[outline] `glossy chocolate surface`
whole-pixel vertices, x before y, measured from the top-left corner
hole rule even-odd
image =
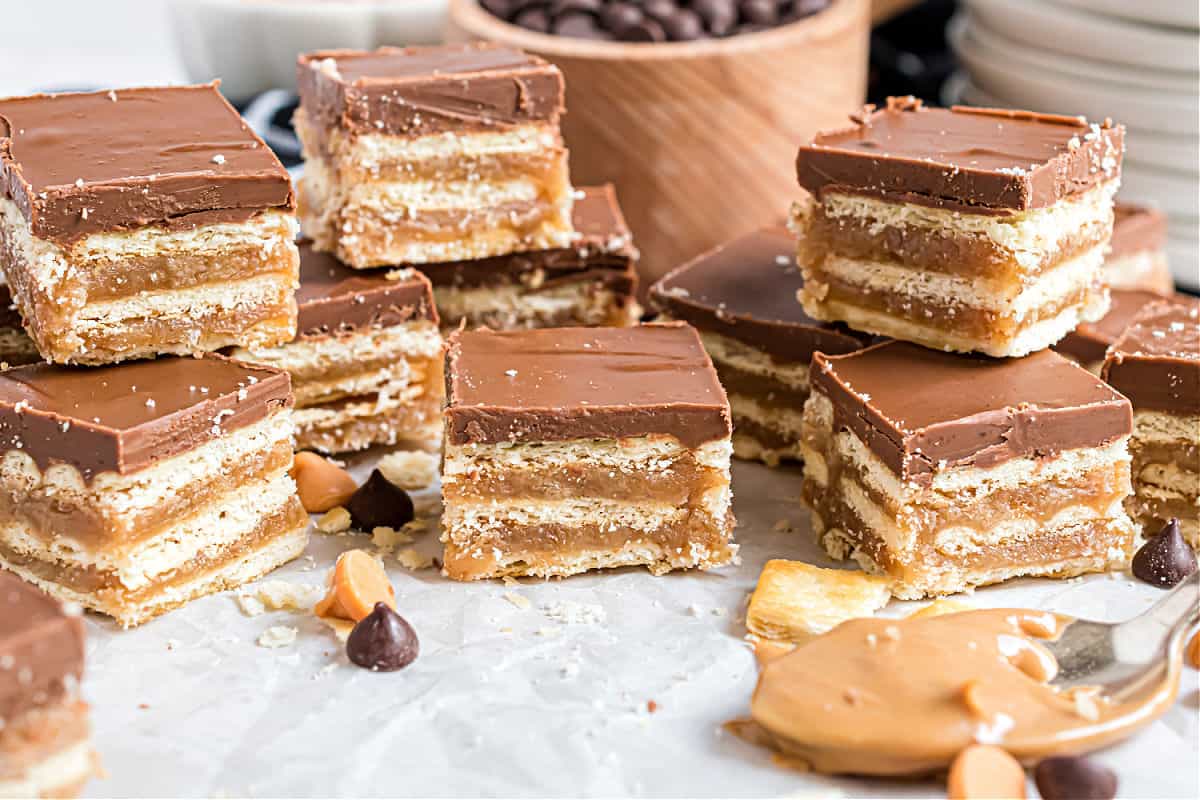
[[[577,439],[634,437],[658,434],[673,435],[689,448],[730,436],[730,415],[726,396],[695,330],[681,322],[622,328],[568,328],[499,332],[484,330],[455,332],[449,340],[447,359],[447,438],[451,444],[558,441]]]
[[[309,241],[300,242],[300,286],[296,293],[299,338],[322,336],[340,332],[352,332],[364,328],[394,326],[417,319],[425,319],[438,323],[430,282],[420,273],[411,269],[392,269],[362,270],[348,268],[331,254],[313,250]]]
[[[817,321],[806,315],[796,298],[804,280],[795,261],[796,240],[785,228],[769,226],[713,249],[667,274],[651,287],[650,294],[655,305],[673,317],[690,323],[702,331],[708,331],[735,339],[765,352],[778,362],[808,363],[815,351],[836,354],[851,352],[865,345],[869,337],[852,332],[845,328]]]
[[[94,232],[127,230],[153,224],[181,230],[217,222],[240,222],[267,208],[294,208],[290,178],[276,157],[212,85],[128,89],[104,92],[32,96],[0,100],[0,182],[29,221],[35,236],[68,245]]]
[[[134,473],[168,457],[187,452],[227,432],[245,427],[292,403],[289,376],[280,370],[252,365],[215,355],[198,358],[172,357],[87,368],[37,364],[0,372],[0,449],[21,449],[43,469],[58,463],[73,465],[87,481],[100,472]]]
[[[857,192],[899,200],[993,213],[1045,207],[1120,175],[1124,130],[1121,126],[1091,125],[1081,118],[1020,111],[955,107],[950,109],[928,108],[913,98],[890,98],[886,109],[864,111],[851,127],[817,134],[812,142],[801,147],[796,161],[799,185],[817,195],[825,191]]]
[[[1015,458],[1050,457],[1064,450],[1103,446],[1130,433],[1132,422],[1130,403],[1080,366],[1049,350],[1018,359],[992,359],[980,356],[948,354],[897,341],[882,343],[845,356],[814,355],[812,374],[813,391],[826,395],[833,403],[836,429],[851,429],[901,479],[928,484],[934,473],[959,466],[991,467]]]
[[[23,712],[55,702],[69,692],[82,676],[84,665],[84,627],[80,615],[65,613],[61,605],[39,589],[8,572],[0,570],[0,729]]]
[[[352,134],[386,134],[412,136],[459,130],[497,129],[538,122],[556,124],[563,110],[563,80],[558,68],[539,58],[504,46],[475,43],[436,47],[382,48],[372,51],[331,50],[300,55],[297,72],[302,109],[325,127],[335,127]]]
[[[1200,415],[1200,299],[1178,296],[1147,305],[1135,318],[1109,350],[1102,372],[1104,380],[1131,400],[1135,409],[1145,409],[1185,415]]]
[[[1110,258],[1141,252],[1161,250],[1165,246],[1167,234],[1167,219],[1165,213],[1155,208],[1118,202],[1114,204],[1114,226],[1110,244]]]

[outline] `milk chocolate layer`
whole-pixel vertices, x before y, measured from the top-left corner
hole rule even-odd
[[[689,448],[730,436],[730,410],[721,385],[695,330],[681,322],[624,328],[570,328],[495,332],[486,329],[455,333],[450,338],[447,355],[447,438],[451,444],[482,444],[632,437],[661,434],[674,436]]]
[[[1102,372],[1103,379],[1131,400],[1135,408],[1162,411],[1175,414],[1200,415],[1200,300],[1178,296],[1174,299],[1163,300],[1146,306],[1113,344],[1108,353]]]
[[[177,357],[84,368],[36,364],[0,372],[0,450],[21,449],[44,469],[55,463],[74,465],[87,480],[101,472],[134,473],[163,459],[191,450],[228,431],[245,427],[292,403],[288,373],[257,366],[210,354],[200,358]]]
[[[438,323],[430,282],[420,273],[411,269],[356,270],[348,268],[331,254],[315,251],[308,240],[300,243],[300,286],[296,293],[298,309],[298,328],[300,338],[352,332],[364,328],[393,326],[418,319],[426,319]]]
[[[545,286],[565,277],[576,281],[585,272],[620,293],[633,293],[637,278],[633,270],[638,254],[611,184],[596,187],[583,187],[573,205],[572,220],[578,238],[573,247],[527,252],[468,261],[422,264],[417,267],[437,286],[453,286],[463,288],[506,285],[540,269],[545,273]]]
[[[383,48],[372,51],[331,50],[300,55],[297,71],[302,108],[325,127],[335,127],[353,134],[387,134],[413,136],[469,129],[495,129],[539,122],[556,124],[563,110],[563,80],[558,68],[545,61],[512,48],[478,43],[439,47]]]
[[[972,466],[987,468],[1016,458],[1052,456],[1063,450],[1103,446],[1131,432],[1132,414],[1129,402],[1081,367],[1049,350],[1018,359],[994,359],[929,350],[893,340],[844,356],[815,355],[811,376],[813,389],[828,396],[834,407],[836,428],[852,430],[892,471],[905,480],[928,484],[934,473],[950,467]]]
[[[886,109],[867,108],[849,128],[819,133],[812,142],[801,147],[796,161],[799,184],[817,196],[824,191],[859,192],[893,199],[982,212],[1018,211],[1048,206],[1118,175],[1123,152],[1124,127],[1088,124],[1085,119],[1021,111],[956,107],[945,109],[924,107],[918,99],[890,97]]]
[[[766,227],[713,249],[669,273],[650,288],[650,295],[655,305],[675,318],[689,322],[699,329],[733,338],[765,352],[778,362],[808,363],[816,350],[832,355],[854,351],[865,345],[869,337],[850,331],[843,326],[819,322],[806,315],[796,299],[797,292],[803,285],[803,278],[795,261],[795,239],[783,227]]]
[[[90,234],[156,225],[185,229],[220,222],[243,222],[262,209],[295,207],[289,175],[271,151],[219,93],[217,82],[208,85],[129,89],[105,92],[33,96],[0,100],[0,185],[21,209],[37,237],[68,245]]]
[[[39,589],[0,569],[0,728],[23,712],[45,705],[62,697],[71,683],[77,683],[82,675],[84,664],[84,631],[81,616],[65,614],[60,604]]]
[[[1139,252],[1158,251],[1164,247],[1167,235],[1167,219],[1165,213],[1158,209],[1126,203],[1115,203],[1114,208],[1114,225],[1110,245],[1110,258],[1124,256]]]
[[[1094,323],[1083,323],[1054,346],[1055,350],[1075,359],[1085,365],[1102,361],[1109,346],[1115,342],[1140,311],[1149,303],[1163,299],[1163,295],[1152,291],[1140,289],[1112,289],[1111,294],[1111,304],[1109,312],[1100,320]]]

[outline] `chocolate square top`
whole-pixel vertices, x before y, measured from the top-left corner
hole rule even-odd
[[[81,678],[84,665],[84,628],[79,613],[67,614],[59,603],[38,589],[10,573],[0,570],[0,730],[20,713],[57,701]]]
[[[447,355],[447,438],[451,444],[483,444],[670,435],[690,448],[731,436],[729,405],[711,362],[693,328],[681,322],[622,328],[567,328],[497,332],[488,330],[458,331],[450,337]]]
[[[104,92],[30,96],[0,100],[0,187],[20,208],[37,237],[68,245],[95,232],[125,230],[151,225],[185,229],[221,221],[244,221],[263,209],[295,207],[289,175],[272,152],[212,85],[126,89]]]
[[[928,484],[935,474],[948,468],[970,466],[986,468],[1017,458],[1051,456],[1065,450],[1104,446],[1131,432],[1132,420],[1129,402],[1087,371],[1055,352],[1042,351],[1020,359],[997,359],[940,352],[893,340],[842,356],[815,355],[811,375],[814,391],[826,395],[833,403],[835,428],[851,430],[902,480]]]
[[[606,185],[580,188],[573,206],[572,219],[577,238],[571,247],[517,253],[467,261],[420,264],[415,267],[425,274],[435,286],[478,287],[509,284],[516,280],[527,280],[530,272],[544,270],[542,287],[552,287],[558,279],[578,281],[582,272],[620,293],[632,294],[636,286],[635,266],[638,254],[612,185]]]
[[[1086,365],[1103,360],[1108,347],[1120,336],[1141,310],[1148,304],[1165,298],[1161,293],[1142,289],[1112,289],[1110,309],[1103,318],[1093,323],[1083,323],[1052,347],[1056,350]]]
[[[812,142],[801,147],[796,161],[799,184],[815,195],[825,191],[859,192],[897,200],[966,210],[1000,212],[1046,207],[1120,175],[1125,128],[1108,124],[1089,124],[1084,118],[1041,114],[1026,111],[956,107],[946,109],[925,107],[918,99],[890,97],[886,108],[876,111],[871,105],[847,128],[819,133]]]
[[[329,50],[300,55],[297,73],[302,109],[326,127],[336,127],[352,134],[376,133],[413,136],[451,131],[493,129],[537,122],[556,124],[563,110],[563,80],[558,68],[544,60],[515,49],[492,44],[476,43],[435,47],[381,48],[374,51]]]
[[[1165,245],[1167,234],[1167,219],[1165,213],[1155,208],[1124,203],[1114,203],[1114,225],[1110,245],[1109,259],[1141,252],[1161,250]]]
[[[412,269],[361,270],[348,268],[331,254],[315,251],[307,240],[300,243],[300,286],[296,293],[298,309],[298,338],[319,337],[339,333],[349,333],[365,328],[389,327],[420,319],[429,320],[436,325],[438,321],[430,282],[424,275]]]
[[[796,241],[785,228],[768,226],[710,250],[666,275],[651,287],[650,294],[654,304],[675,318],[689,322],[702,331],[709,331],[738,340],[765,352],[778,362],[807,364],[816,350],[831,354],[851,352],[865,345],[868,337],[852,332],[845,328],[817,321],[806,315],[795,297],[804,281],[795,260]]]
[[[0,450],[22,449],[43,469],[57,463],[73,465],[87,481],[100,472],[130,474],[151,466],[160,460],[191,450],[227,432],[245,427],[292,403],[288,373],[211,354],[199,358],[169,357],[88,368],[39,364],[16,368],[0,373]]]
[[[1102,378],[1132,401],[1134,408],[1160,411],[1184,415],[1200,415],[1200,300],[1179,295],[1173,298],[1146,305],[1109,349],[1102,371]]]

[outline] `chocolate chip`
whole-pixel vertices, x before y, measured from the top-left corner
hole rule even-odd
[[[502,19],[508,20],[515,10],[513,0],[480,0],[480,5],[491,14]]]
[[[540,7],[527,9],[515,15],[511,20],[514,24],[532,31],[546,33],[550,32],[550,26],[551,24],[549,15],[545,9]]]
[[[558,22],[557,18],[576,12],[598,15],[605,5],[603,0],[554,0],[550,4],[549,9],[551,16]]]
[[[662,42],[666,40],[666,35],[661,25],[653,19],[643,19],[637,23],[621,28],[617,33],[617,38],[623,41],[634,42]]]
[[[606,5],[600,14],[600,21],[606,29],[613,32],[617,32],[624,28],[640,23],[644,18],[644,14],[640,8],[628,2],[617,2]]]
[[[1041,761],[1034,770],[1035,783],[1043,800],[1112,800],[1117,794],[1117,777],[1113,771],[1097,763],[1082,757],[1051,757]]]
[[[415,512],[412,500],[403,489],[389,482],[378,469],[375,469],[365,483],[354,493],[346,504],[354,527],[363,531],[370,532],[376,527],[390,527],[398,529],[414,519]]]
[[[794,0],[791,14],[796,18],[801,18],[810,16],[823,10],[830,5],[830,0]]]
[[[359,666],[375,671],[394,671],[406,667],[416,659],[419,653],[419,641],[410,624],[383,602],[377,602],[370,614],[357,622],[346,641],[346,650],[349,660]]]
[[[1135,577],[1145,582],[1160,588],[1171,588],[1197,569],[1196,557],[1191,548],[1182,537],[1178,519],[1171,518],[1157,534],[1150,538],[1135,554],[1132,561],[1132,571]]]
[[[734,0],[694,0],[691,7],[702,19],[708,32],[715,36],[724,36],[732,31],[737,21],[737,12]]]
[[[661,21],[665,33],[671,41],[688,41],[700,38],[705,34],[703,23],[699,15],[689,9],[677,9],[675,13]]]
[[[751,25],[770,26],[777,23],[779,15],[776,0],[742,0],[739,4],[739,10],[743,21]]]
[[[590,13],[572,12],[555,19],[552,30],[555,34],[577,38],[602,40],[612,38],[611,34],[599,27],[596,17]]]
[[[678,11],[678,5],[672,0],[646,0],[642,4],[643,10],[647,16],[661,23]]]

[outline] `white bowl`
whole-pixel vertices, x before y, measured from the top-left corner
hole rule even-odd
[[[1190,0],[1110,0],[1055,0],[1059,3],[1072,6],[1085,10],[1142,23],[1163,25],[1194,29],[1200,28],[1200,5]]]
[[[1056,5],[1045,0],[966,0],[967,7],[989,28],[1028,45],[1059,53],[1115,63],[1169,70],[1194,75],[1197,70],[1197,43],[1194,31],[1145,26],[1106,16],[1091,14],[1072,8]],[[1173,0],[1181,4],[1195,4],[1195,0]],[[1126,0],[1130,6],[1138,5],[1140,0]]]
[[[383,45],[426,44],[440,42],[447,14],[447,0],[175,0],[170,4],[180,50],[189,79],[199,82],[221,77],[223,92],[234,101],[242,101],[270,88],[294,88],[296,55],[301,52],[333,48],[371,49]]]

